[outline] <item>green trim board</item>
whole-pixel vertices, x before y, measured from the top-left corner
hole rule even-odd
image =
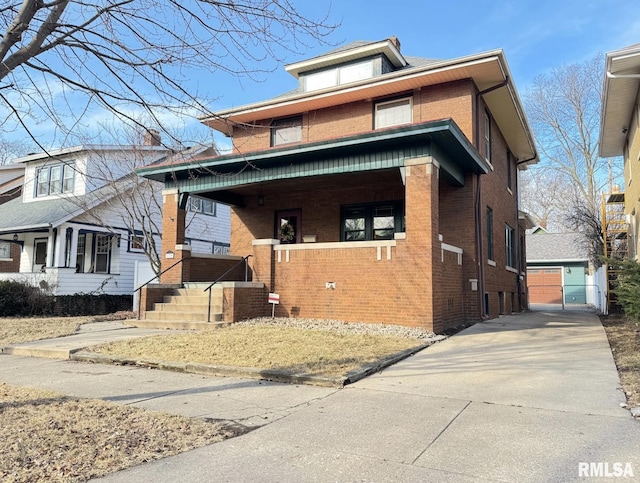
[[[176,164],[151,166],[137,171],[140,176],[164,182],[167,189],[174,188],[188,192],[216,191],[268,181],[403,167],[406,159],[433,155],[440,164],[442,176],[454,185],[463,186],[464,174],[470,172],[483,174],[489,172],[489,167],[452,119],[431,122],[389,129],[324,141],[301,144],[240,155],[224,155]]]

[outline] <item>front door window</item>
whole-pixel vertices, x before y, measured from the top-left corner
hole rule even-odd
[[[41,239],[36,239],[34,243],[34,256],[33,271],[36,272],[42,271],[46,267],[47,251],[47,241],[46,237]]]
[[[276,231],[275,238],[284,244],[299,243],[301,240],[301,210],[289,210],[276,213]]]

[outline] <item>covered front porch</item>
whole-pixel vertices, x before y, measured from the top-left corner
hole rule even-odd
[[[248,257],[251,280],[280,295],[276,316],[310,317],[419,326],[440,332],[471,317],[478,302],[477,284],[471,282],[463,263],[474,233],[473,184],[474,177],[487,171],[487,166],[452,120],[444,120],[348,137],[333,141],[286,147],[244,155],[221,156],[184,165],[144,168],[139,174],[165,181],[163,220],[163,283],[180,285],[190,281],[192,268],[188,262],[189,250],[184,245],[184,208],[190,193],[232,205],[231,255]],[[271,313],[266,296],[260,309],[263,316]],[[458,232],[465,233],[466,245],[458,243]],[[460,194],[460,204],[451,201]],[[459,220],[451,222],[458,212]]]

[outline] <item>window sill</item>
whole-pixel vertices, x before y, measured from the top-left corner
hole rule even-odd
[[[514,268],[509,266],[505,266],[505,270],[506,270],[513,273],[518,274],[518,271]]]
[[[487,261],[488,265],[495,267],[496,266],[496,262],[494,260],[488,259]]]

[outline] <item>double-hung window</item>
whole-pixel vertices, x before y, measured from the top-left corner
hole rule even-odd
[[[493,230],[493,212],[491,208],[487,207],[486,213],[487,243],[487,256],[489,260],[493,261],[494,259]]]
[[[352,206],[346,206],[342,208],[342,233],[341,237],[342,241],[351,241],[384,240],[393,239],[395,233],[404,231],[404,222],[403,207],[401,202],[386,202],[382,203],[370,204]]]
[[[72,162],[40,167],[37,171],[36,178],[36,189],[35,196],[37,197],[65,193],[69,193],[73,192],[74,184],[75,167]]]
[[[508,225],[505,225],[505,232],[506,254],[506,264],[508,267],[515,268],[514,233],[514,229]]]
[[[293,117],[295,118],[282,119],[271,122],[271,146],[276,146],[286,144],[294,143],[302,141],[302,117]]]
[[[484,134],[483,138],[484,144],[484,149],[485,159],[491,164],[491,118],[489,112],[485,109],[484,124]]]
[[[376,129],[413,123],[413,118],[412,97],[405,97],[407,98],[398,99],[376,103],[375,105],[374,128]]]

